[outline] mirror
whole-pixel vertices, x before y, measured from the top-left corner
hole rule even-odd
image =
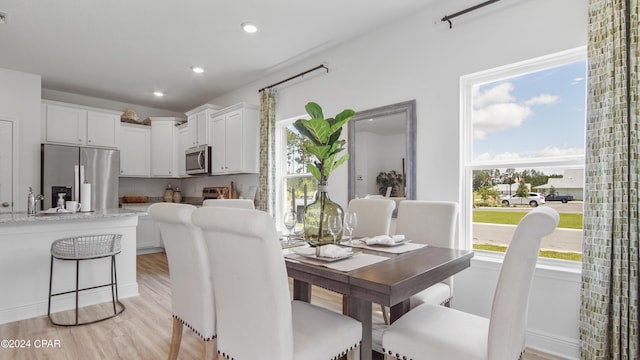
[[[396,198],[416,199],[416,107],[416,101],[413,100],[358,112],[348,124],[349,177],[349,187],[348,192],[349,200],[368,195],[386,195],[385,187],[381,192],[375,178],[382,172],[389,172],[394,171],[398,174],[404,174],[404,186],[400,185],[391,196]]]

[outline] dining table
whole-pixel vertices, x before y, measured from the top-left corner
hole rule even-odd
[[[390,308],[390,322],[394,321],[410,310],[409,297],[470,267],[473,251],[430,246],[426,245],[401,253],[378,251],[372,247],[354,248],[355,256],[367,256],[381,258],[377,262],[351,270],[342,270],[326,266],[335,262],[325,264],[307,261],[292,254],[296,248],[283,249],[288,276],[293,279],[293,299],[310,302],[312,285],[320,287],[343,294],[343,312],[362,323],[362,340],[360,350],[360,358],[368,360],[372,358],[372,304],[380,304]]]

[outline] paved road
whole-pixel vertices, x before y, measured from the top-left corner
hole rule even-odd
[[[578,229],[563,229],[559,228],[549,236],[543,239],[541,247],[543,249],[562,251],[582,252],[582,230]],[[473,242],[503,245],[507,245],[511,239],[516,226],[510,225],[475,223],[473,225]],[[570,202],[566,204],[559,202],[550,202],[545,205],[540,205],[555,208],[559,212],[578,213],[582,213],[582,202]],[[531,211],[533,208],[525,206],[515,207],[479,208],[473,209],[481,211],[485,210],[496,211]]]
[[[541,245],[542,249],[577,252],[582,252],[582,230],[576,229],[557,229],[551,235],[544,238]],[[512,225],[486,224],[480,223],[473,223],[473,241],[475,242],[502,245],[508,245],[516,226]]]

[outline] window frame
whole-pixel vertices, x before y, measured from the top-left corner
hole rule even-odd
[[[472,250],[473,242],[472,222],[473,210],[473,192],[472,187],[474,170],[483,170],[491,168],[555,167],[574,168],[584,168],[585,160],[585,155],[564,156],[560,157],[523,159],[510,162],[504,161],[474,161],[472,157],[473,153],[473,127],[471,123],[473,110],[472,93],[473,86],[491,82],[495,82],[521,75],[581,61],[587,61],[587,50],[586,45],[556,53],[461,76],[460,83],[460,170],[461,221],[459,247]],[[582,263],[578,262],[545,258],[539,258],[538,266],[563,269],[574,272],[580,271]],[[482,250],[473,250],[476,254],[483,258],[502,261],[504,255]]]
[[[286,129],[297,120],[303,118],[309,118],[307,114],[276,121],[276,134],[275,139],[276,143],[275,166],[275,194],[276,198],[275,205],[275,215],[276,227],[279,231],[283,231],[284,227],[282,223],[284,211],[285,198],[284,189],[285,181],[288,179],[303,177],[312,177],[311,173],[291,174],[287,174],[286,145]]]

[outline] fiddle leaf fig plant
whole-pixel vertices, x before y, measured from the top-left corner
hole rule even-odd
[[[330,174],[343,163],[349,159],[349,153],[337,158],[338,153],[344,150],[345,140],[340,140],[342,128],[355,114],[354,110],[346,109],[333,118],[325,118],[321,107],[316,103],[310,102],[304,107],[311,119],[299,119],[294,123],[294,127],[311,142],[304,145],[304,149],[316,159],[311,163],[307,163],[307,169],[316,179],[321,184],[326,184]]]

